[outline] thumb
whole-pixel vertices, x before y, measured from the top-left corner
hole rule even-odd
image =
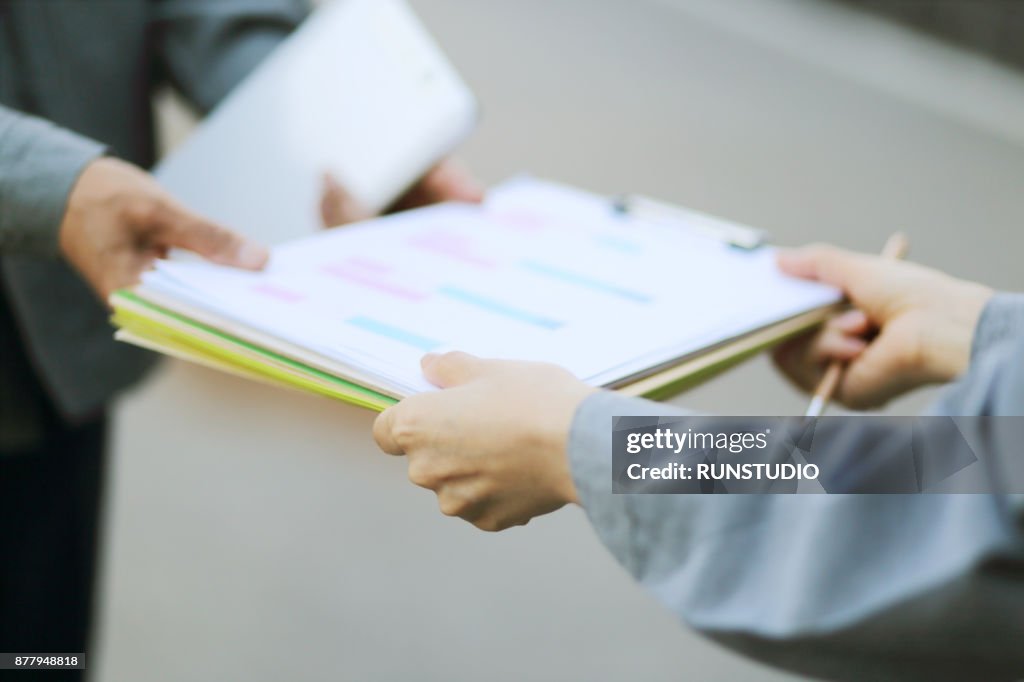
[[[478,378],[485,373],[491,362],[463,352],[450,352],[442,355],[432,353],[425,355],[421,361],[421,365],[425,376],[431,383],[442,388],[448,388],[464,384]]]
[[[158,233],[162,247],[184,248],[215,263],[251,270],[261,270],[266,264],[270,255],[267,248],[246,238],[239,234],[196,215],[178,206],[171,206],[161,222]]]
[[[860,254],[824,245],[813,245],[797,249],[780,249],[777,253],[777,262],[780,269],[785,273],[795,277],[821,282],[837,287],[847,292],[865,277],[870,268],[871,259]]]

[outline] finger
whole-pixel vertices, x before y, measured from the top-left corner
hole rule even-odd
[[[397,412],[401,409],[401,402],[399,404],[388,408],[378,415],[373,424],[373,436],[379,448],[385,453],[396,456],[405,454],[403,449],[396,440],[394,430],[394,426]]]
[[[323,173],[320,206],[321,221],[324,227],[331,227],[363,220],[373,217],[373,213],[351,194],[328,170]]]
[[[182,248],[193,252],[213,262],[250,270],[260,270],[265,266],[269,258],[269,252],[266,247],[250,240],[235,232],[195,215],[181,207],[174,205],[166,205],[157,227],[158,231],[156,248]]]
[[[849,407],[856,409],[867,409],[880,407],[893,398],[919,384],[919,378],[916,373],[908,371],[909,362],[905,353],[901,353],[898,349],[904,347],[903,341],[894,338],[890,331],[884,330],[847,368],[837,392],[837,398]]]
[[[433,168],[424,178],[421,182],[425,198],[433,203],[445,201],[458,201],[470,203],[479,203],[483,200],[485,192],[483,186],[467,171],[457,162],[450,160],[445,160]]]
[[[848,362],[860,355],[866,349],[868,342],[860,337],[847,335],[833,328],[824,330],[815,341],[809,353],[811,362],[820,365],[835,361]]]
[[[448,388],[464,384],[481,376],[493,367],[494,361],[485,360],[463,352],[451,352],[440,355],[431,353],[424,356],[420,362],[425,376],[431,383],[442,388]]]
[[[866,313],[858,309],[854,309],[845,312],[829,321],[828,325],[849,336],[863,336],[872,331],[872,325],[869,318]]]
[[[774,350],[772,356],[775,364],[779,370],[794,386],[803,391],[808,392],[812,390],[820,380],[824,370],[820,364],[809,361],[810,351],[815,341],[817,334],[813,333],[784,342]]]
[[[826,327],[811,335],[802,337],[782,344],[773,354],[773,358],[778,368],[799,388],[806,391],[812,391],[821,380],[824,370],[831,361],[849,362],[865,351],[868,342],[859,337],[846,335],[834,327]]]
[[[478,481],[470,479],[443,483],[437,486],[436,492],[440,512],[447,516],[456,516],[470,522],[474,521],[487,511],[488,506],[486,497],[481,494],[482,484]]]
[[[154,269],[156,260],[162,257],[158,249],[143,249],[127,259],[119,260],[111,267],[107,267],[98,273],[98,283],[93,282],[100,294],[101,298],[113,307],[109,299],[116,291],[138,284],[145,272]]]
[[[466,171],[454,161],[444,160],[432,169],[404,195],[389,208],[388,212],[394,212],[421,207],[447,201],[458,201],[472,203],[478,203],[483,200],[485,192],[483,187]]]

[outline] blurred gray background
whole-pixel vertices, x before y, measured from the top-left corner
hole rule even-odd
[[[599,545],[579,509],[568,509],[503,534],[486,534],[439,514],[432,495],[407,483],[403,461],[379,454],[370,437],[371,414],[354,408],[245,382],[179,363],[170,363],[119,405],[109,502],[101,632],[92,678],[105,681],[182,680],[781,680],[789,678],[711,645],[681,626],[638,588]],[[481,97],[484,122],[460,155],[489,183],[523,170],[604,192],[638,191],[769,229],[780,244],[824,241],[875,252],[894,228],[911,234],[914,259],[1003,288],[1024,289],[1020,260],[1024,236],[1024,78],[1007,67],[845,5],[803,0],[413,0],[413,4]],[[801,411],[804,402],[760,359],[678,400],[687,406],[727,413],[789,414]],[[189,118],[171,101],[162,112],[170,146],[187,131]],[[929,398],[921,393],[891,407],[896,412],[915,411]]]

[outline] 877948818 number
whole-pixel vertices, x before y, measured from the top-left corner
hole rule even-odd
[[[84,654],[10,654],[4,655],[0,654],[0,669],[73,669],[84,668]]]

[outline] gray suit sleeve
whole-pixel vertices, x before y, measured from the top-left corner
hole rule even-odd
[[[305,0],[216,0],[155,0],[155,31],[157,52],[171,82],[196,106],[205,113],[211,109],[287,37],[309,13],[309,3]]]
[[[58,251],[58,232],[72,187],[86,165],[105,151],[103,145],[44,120],[23,114],[0,105],[0,253],[56,256]]]
[[[1019,496],[954,495],[806,496],[778,495],[612,495],[611,490],[611,436],[613,416],[685,415],[686,411],[603,392],[586,399],[575,417],[568,452],[581,503],[601,540],[640,583],[684,621],[720,643],[777,666],[803,673],[838,679],[1007,679],[1024,672],[1020,613],[1024,613],[1024,521]],[[988,345],[976,353],[970,374],[943,399],[946,414],[1024,414],[1024,344],[995,332],[1010,321],[997,314],[1012,299],[1002,298],[985,315],[977,337]]]

